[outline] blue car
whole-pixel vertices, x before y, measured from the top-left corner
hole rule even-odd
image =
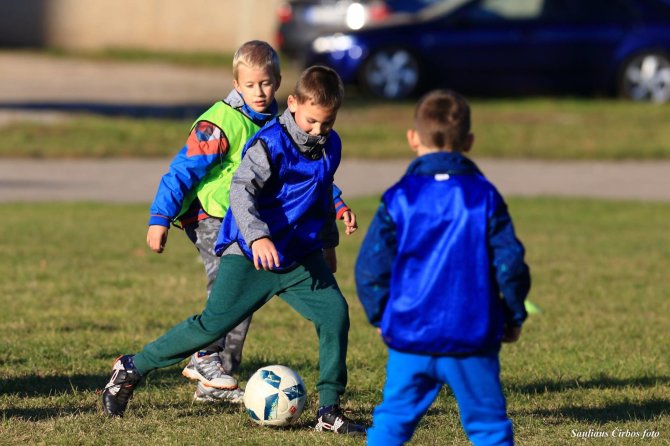
[[[452,88],[472,95],[504,95],[560,93],[617,95],[640,101],[667,102],[670,98],[670,0],[445,0],[416,13],[392,16],[383,23],[358,30],[321,36],[315,39],[306,58],[306,65],[321,64],[333,67],[347,84],[357,84],[377,96],[388,99],[404,98],[437,86]]]

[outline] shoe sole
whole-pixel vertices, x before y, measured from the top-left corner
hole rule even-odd
[[[239,405],[243,404],[243,399],[235,400],[222,398],[206,397],[200,397],[194,394],[193,400],[195,403],[216,404],[228,404]]]
[[[237,383],[233,385],[227,386],[223,386],[214,384],[213,382],[208,380],[194,369],[186,368],[182,370],[182,375],[188,379],[201,382],[205,386],[222,390],[233,390],[239,387]]]

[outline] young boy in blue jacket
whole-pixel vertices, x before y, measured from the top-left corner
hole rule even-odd
[[[513,431],[499,377],[499,351],[502,343],[518,341],[526,314],[524,302],[530,287],[529,269],[524,261],[524,248],[516,236],[505,202],[496,189],[464,154],[471,149],[474,137],[470,130],[470,108],[463,97],[452,91],[439,90],[425,94],[416,107],[413,128],[407,131],[408,144],[418,157],[412,162],[403,178],[385,193],[361,247],[355,270],[357,291],[370,323],[378,328],[388,348],[387,376],[381,404],[374,410],[373,425],[368,431],[368,445],[401,445],[410,439],[418,423],[437,396],[444,383],[449,385],[458,402],[463,428],[474,445],[513,445]]]
[[[103,394],[103,403],[111,415],[122,416],[135,388],[143,376],[153,370],[176,363],[225,334],[277,295],[314,324],[319,341],[319,378],[317,384],[320,405],[315,425],[316,430],[347,434],[363,434],[364,427],[347,418],[340,407],[340,396],[344,393],[347,382],[346,361],[349,323],[348,306],[323,255],[322,229],[331,221],[333,178],[341,160],[341,142],[336,132],[332,130],[343,96],[343,86],[337,73],[325,67],[311,67],[303,72],[292,95],[288,99],[288,110],[261,129],[244,147],[241,163],[232,178],[229,208],[224,218],[215,251],[221,256],[221,264],[203,313],[188,318],[142,349],[137,355],[124,355],[116,363],[107,388]]]
[[[163,253],[171,224],[181,227],[199,251],[207,277],[208,295],[219,269],[220,258],[214,253],[214,245],[224,216],[229,204],[230,181],[241,160],[241,152],[244,145],[262,126],[277,115],[278,109],[275,94],[281,83],[280,62],[276,51],[266,42],[255,40],[244,43],[236,52],[233,61],[233,89],[225,99],[217,102],[201,115],[193,125],[186,144],[174,158],[167,173],[161,179],[150,213],[147,244],[155,253]],[[251,320],[250,316],[224,336],[194,354],[183,371],[183,375],[198,382],[194,396],[195,401],[228,401],[238,403],[242,401],[243,392],[232,375],[240,364],[243,347]],[[341,192],[335,186],[333,191],[334,213],[338,219],[344,220],[347,234],[356,230],[355,216],[340,197]],[[337,228],[329,227],[330,231],[324,231],[324,255],[332,270],[336,269],[335,247],[338,241]]]

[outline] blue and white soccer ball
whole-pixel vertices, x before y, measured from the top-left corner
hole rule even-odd
[[[269,365],[261,368],[255,372],[247,382],[244,395],[244,402],[247,412],[253,421],[261,425],[278,426],[286,426],[298,419],[303,410],[307,397],[305,386],[300,376],[291,368],[281,365]]]

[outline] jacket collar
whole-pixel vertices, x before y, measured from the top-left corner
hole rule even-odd
[[[262,127],[266,123],[277,115],[278,111],[278,105],[274,98],[270,106],[266,111],[268,113],[259,113],[250,108],[245,102],[241,94],[234,88],[223,101],[233,108],[241,112],[256,124]]]
[[[482,174],[476,164],[460,152],[437,152],[424,155],[417,158],[409,164],[406,174],[423,175],[434,175],[439,173],[456,174]]]
[[[328,138],[327,135],[318,136],[310,135],[303,131],[296,123],[293,114],[287,108],[282,115],[278,118],[280,123],[284,128],[291,138],[300,152],[311,159],[319,159],[322,155],[323,148]]]

